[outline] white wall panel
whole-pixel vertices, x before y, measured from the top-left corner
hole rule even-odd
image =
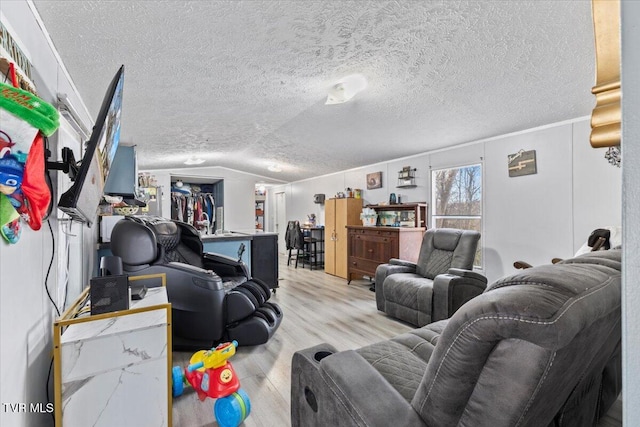
[[[534,265],[549,263],[553,257],[567,257],[573,255],[572,198],[572,128],[570,123],[558,126],[485,142],[484,181],[484,256],[485,272],[490,281],[515,271],[512,265],[515,260],[523,260]],[[507,163],[508,156],[522,150],[536,150],[537,174],[509,178]]]
[[[573,123],[573,190],[574,234],[573,251],[577,251],[584,243],[589,235],[594,229],[610,226],[621,226],[622,217],[621,210],[622,169],[611,165],[604,157],[606,149],[595,149],[590,146],[589,137],[591,128],[588,121]]]
[[[623,190],[622,194],[623,240],[622,328],[623,414],[623,426],[635,426],[640,418],[640,356],[640,309],[640,287],[637,282],[640,274],[640,195],[638,188],[640,181],[640,108],[640,81],[637,74],[640,67],[640,53],[637,42],[640,38],[640,3],[631,1],[621,1],[622,48],[622,104]]]

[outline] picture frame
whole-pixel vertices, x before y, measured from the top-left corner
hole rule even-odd
[[[508,156],[508,171],[509,177],[517,177],[527,175],[536,174],[537,172],[536,150],[532,150],[526,151],[522,149],[515,153]]]
[[[382,188],[382,172],[380,171],[381,172],[370,173],[366,175],[367,187],[368,190],[380,188]]]

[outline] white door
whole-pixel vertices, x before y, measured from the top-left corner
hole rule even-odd
[[[275,194],[275,232],[279,234],[278,241],[278,247],[280,253],[286,253],[286,247],[285,236],[287,224],[286,217],[286,197],[284,192],[280,192]]]

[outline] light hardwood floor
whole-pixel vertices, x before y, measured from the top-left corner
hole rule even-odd
[[[289,266],[281,262],[279,288],[271,300],[281,305],[284,315],[281,325],[269,342],[263,345],[252,347],[239,347],[234,357],[230,360],[240,379],[241,387],[248,393],[251,403],[251,413],[244,425],[248,427],[258,426],[278,427],[290,425],[290,380],[291,360],[294,352],[324,342],[330,343],[339,350],[353,349],[389,338],[412,329],[410,325],[398,321],[378,312],[375,306],[375,294],[369,290],[370,283],[365,280],[353,280],[349,286],[346,280],[329,275],[320,270]],[[173,400],[173,427],[208,427],[217,426],[213,412],[214,401],[210,399],[201,402],[192,390],[187,389],[184,395]],[[173,365],[186,365],[193,352],[173,352]]]
[[[365,280],[353,280],[349,286],[346,280],[325,274],[323,270],[312,270],[287,266],[281,255],[280,272],[280,287],[271,298],[283,308],[284,317],[280,327],[268,344],[252,347],[239,347],[231,362],[240,378],[241,386],[249,395],[251,403],[251,414],[245,422],[245,426],[285,427],[290,425],[290,380],[291,360],[295,351],[324,342],[332,344],[339,350],[353,349],[389,338],[412,329],[411,325],[400,322],[376,311],[374,293],[369,290],[370,283]],[[183,395],[173,400],[173,427],[217,427],[213,413],[214,400],[210,399],[201,402],[192,390],[187,389]],[[621,403],[619,399],[598,425],[602,427],[621,427]],[[174,365],[185,366],[191,356],[192,352],[173,352]]]

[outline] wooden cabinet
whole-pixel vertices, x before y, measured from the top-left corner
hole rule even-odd
[[[325,272],[343,278],[347,279],[347,230],[345,226],[361,224],[360,215],[362,208],[362,199],[350,198],[327,199],[325,203]]]
[[[347,278],[349,282],[354,278],[359,278],[366,276],[373,279],[378,265],[386,263],[392,258],[396,258],[416,262],[418,257],[425,227],[380,227],[358,226],[348,226],[348,265]]]

